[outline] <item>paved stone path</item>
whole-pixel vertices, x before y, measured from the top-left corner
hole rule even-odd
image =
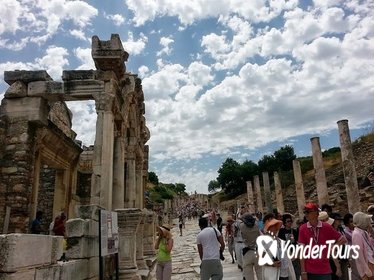
[[[175,224],[172,230],[174,242],[174,246],[172,252],[172,263],[173,269],[172,280],[200,280],[199,272],[200,260],[197,249],[196,240],[196,236],[200,231],[197,220],[186,221],[185,228],[183,231],[183,236],[179,236],[179,229],[175,219]],[[231,258],[226,246],[224,254],[226,260],[221,263],[223,264],[224,280],[242,280],[242,273],[238,268],[236,263],[234,264],[231,263]],[[152,279],[156,280],[155,273],[155,268],[152,272]]]

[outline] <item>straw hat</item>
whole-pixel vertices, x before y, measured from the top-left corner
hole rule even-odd
[[[264,227],[264,231],[267,232],[268,232],[270,227],[276,227],[274,231],[275,234],[278,230],[279,230],[283,223],[281,220],[273,219],[269,219],[271,220],[267,220]]]
[[[172,227],[168,224],[164,224],[161,226],[157,226],[158,231],[163,234],[161,235],[165,237],[171,236],[171,229]]]
[[[327,212],[325,211],[323,211],[319,213],[318,220],[325,222],[326,222],[331,225],[334,223],[334,219],[330,218]]]

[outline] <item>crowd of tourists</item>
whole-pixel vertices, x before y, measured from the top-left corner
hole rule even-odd
[[[314,203],[307,203],[304,207],[304,219],[300,220],[288,213],[281,214],[275,210],[271,213],[249,213],[248,208],[244,205],[239,208],[236,213],[223,219],[217,211],[212,210],[200,212],[198,222],[201,230],[196,238],[198,252],[201,260],[200,271],[200,279],[204,280],[213,279],[223,279],[223,268],[221,262],[224,258],[222,254],[226,247],[231,257],[230,261],[240,269],[245,280],[259,279],[268,280],[328,280],[359,280],[374,280],[374,205],[370,206],[366,212],[349,213],[343,216],[333,211],[332,207],[326,204],[320,207]],[[161,254],[157,268],[157,280],[164,280],[171,279],[171,257],[172,240],[169,235],[170,227],[159,227],[159,235],[162,241],[157,241],[156,246]],[[170,258],[165,263],[164,255],[165,251]],[[179,212],[179,218],[183,219],[183,212]],[[294,245],[294,249],[286,251]],[[262,243],[258,240],[268,241]]]
[[[231,257],[232,263],[236,263],[243,274],[243,279],[248,280],[256,279],[273,280],[312,280],[339,279],[343,280],[374,279],[374,205],[370,206],[366,212],[348,213],[343,217],[338,213],[333,211],[332,207],[326,204],[320,207],[314,203],[307,203],[304,208],[304,220],[296,220],[290,213],[280,214],[276,210],[263,216],[262,213],[253,214],[248,212],[248,208],[244,205],[240,207],[235,215],[227,217],[224,228],[224,239]],[[203,255],[201,279],[222,279],[221,267],[215,262],[216,271],[212,272],[213,265],[207,262],[212,256],[207,257]],[[220,243],[215,242],[216,251],[221,248]],[[199,240],[200,233],[197,239],[198,248],[203,242]],[[258,240],[269,240],[274,242],[262,243]],[[211,233],[210,240],[215,240],[215,236]],[[271,246],[275,246],[275,250],[271,250]],[[294,248],[288,250],[289,246]],[[270,245],[267,249],[265,245]]]

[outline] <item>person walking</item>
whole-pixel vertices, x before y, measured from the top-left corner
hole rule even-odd
[[[199,218],[199,225],[201,232],[197,236],[197,245],[199,256],[201,260],[200,271],[200,279],[203,280],[223,280],[223,268],[220,260],[220,256],[224,250],[225,246],[222,235],[218,230],[213,227],[208,227],[208,220],[205,218]]]
[[[293,222],[293,218],[291,214],[287,213],[284,213],[282,217],[283,226],[279,230],[278,237],[286,242],[288,241],[294,246],[296,246],[298,241],[298,231],[292,227]],[[299,280],[301,275],[300,274],[300,263],[299,259],[296,258],[292,260],[292,264],[294,269],[295,275],[297,280]]]
[[[227,244],[229,253],[230,253],[232,259],[232,263],[235,263],[234,252],[235,248],[234,239],[234,227],[233,225],[234,221],[232,217],[228,217],[227,220],[227,222],[225,228],[225,240]]]
[[[155,248],[157,251],[156,257],[157,261],[156,272],[156,280],[170,280],[172,273],[172,262],[171,251],[173,247],[173,241],[171,231],[171,227],[165,224],[161,226],[157,226],[158,238],[156,239]]]
[[[220,232],[222,235],[223,224],[223,220],[220,214],[220,213],[215,214],[217,215],[217,228]]]
[[[359,245],[360,251],[358,257],[355,261],[358,272],[360,276],[363,280],[374,280],[374,240],[370,236],[368,230],[371,226],[371,220],[372,216],[361,212],[356,212],[353,216],[353,223],[355,227],[352,234],[352,245]]]
[[[256,274],[257,279],[262,279],[262,268],[258,264],[256,253],[257,248],[256,243],[257,238],[261,235],[259,228],[256,222],[256,218],[249,213],[245,213],[239,218],[244,222],[240,224],[240,230],[243,240],[244,247],[242,250],[243,260],[242,258],[243,268],[243,279],[248,280],[254,280],[255,274]]]
[[[329,224],[318,220],[319,212],[320,210],[317,204],[313,203],[307,203],[304,207],[304,213],[308,222],[300,226],[298,243],[305,246],[311,243],[313,247],[317,245],[322,252],[321,256],[318,258],[300,258],[301,272],[301,276],[302,280],[331,280],[331,275],[332,271],[330,265],[327,253],[327,241],[335,240],[335,245],[341,245],[347,242],[346,238],[338,232]],[[326,248],[322,249],[324,245]]]
[[[183,220],[183,216],[184,215],[180,214],[178,220],[179,229],[180,233],[180,236],[182,236],[182,230],[184,222]]]

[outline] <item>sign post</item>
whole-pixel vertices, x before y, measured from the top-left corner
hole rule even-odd
[[[113,212],[104,210],[100,210],[99,221],[99,266],[100,280],[104,279],[103,257],[111,255],[114,255],[116,259],[115,261],[116,269],[116,279],[119,280],[118,256],[119,239],[118,228],[118,223],[117,212]]]

